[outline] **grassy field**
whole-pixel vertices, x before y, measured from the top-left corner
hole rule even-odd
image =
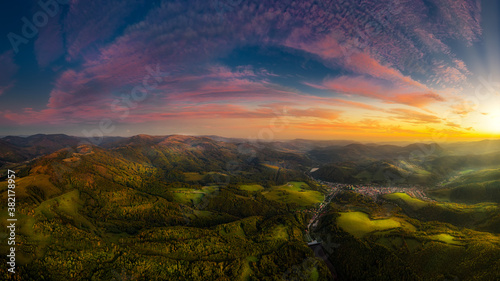
[[[402,201],[413,209],[416,210],[420,209],[429,205],[430,204],[426,202],[410,196],[408,194],[404,193],[391,193],[393,194],[388,194],[384,195],[384,198],[393,201],[403,200]]]
[[[371,232],[384,230],[401,227],[402,225],[399,221],[393,218],[387,219],[381,219],[373,220],[369,218],[368,214],[361,212],[341,212],[340,216],[337,220],[337,224],[343,229],[356,237],[360,238]]]
[[[283,225],[277,225],[273,230],[272,235],[273,239],[277,239],[288,240],[289,238],[289,236],[287,232],[287,227]]]
[[[196,204],[201,201],[202,198],[207,194],[212,193],[217,191],[219,189],[215,186],[205,186],[200,190],[196,189],[184,188],[177,188],[171,189],[171,192],[173,192],[174,198],[175,201],[179,203],[186,204]]]
[[[253,272],[250,265],[250,262],[258,262],[259,259],[257,257],[253,256],[249,256],[247,257],[246,257],[242,270],[240,278],[241,281],[244,281],[251,280],[250,277]]]
[[[398,251],[405,248],[412,252],[423,249],[426,243],[433,242],[442,242],[454,246],[461,246],[466,244],[459,241],[453,236],[449,234],[444,233],[440,234],[429,235],[425,235],[422,233],[414,233],[413,235],[419,239],[408,237],[403,237],[396,235],[388,235],[381,237],[376,240],[376,243],[383,245],[393,250]]]
[[[342,264],[345,268],[355,263],[359,260],[366,259],[369,260],[362,265],[356,265],[351,271],[345,271],[343,276],[347,281],[359,271],[366,272],[368,267],[372,264],[374,270],[386,256],[378,254],[388,251],[396,255],[422,279],[410,279],[400,278],[394,280],[498,280],[499,235],[487,232],[475,231],[465,228],[459,228],[447,223],[442,223],[436,220],[426,221],[412,218],[392,208],[387,214],[393,217],[377,220],[368,214],[379,213],[380,204],[374,208],[366,208],[368,213],[353,211],[362,207],[356,202],[346,208],[351,211],[335,209],[336,216],[332,216],[337,226],[343,230],[340,235],[332,239],[336,245],[342,245],[335,249],[335,265]],[[351,234],[358,239],[346,238],[344,231]],[[341,247],[348,242],[359,246],[359,248],[353,246]],[[355,279],[358,280],[368,280],[369,275]],[[335,229],[330,229],[327,233],[336,233]],[[483,208],[492,208],[492,205],[484,205]],[[385,277],[373,280],[390,280]],[[392,265],[392,258],[388,264]],[[379,276],[386,276],[385,272]],[[408,227],[411,222],[414,226]],[[454,277],[458,275],[460,279]],[[390,267],[387,272],[391,271]]]
[[[311,190],[307,190],[308,186],[305,182],[291,182],[281,186],[272,187],[270,191],[263,191],[262,193],[267,199],[289,204],[289,203],[293,203],[298,205],[302,207],[309,207],[322,202],[324,200],[324,196],[320,192]]]
[[[64,218],[66,222],[70,223],[78,229],[82,229],[90,231],[97,231],[96,227],[89,220],[79,213],[83,203],[80,199],[80,192],[77,190],[73,190],[58,196],[47,200],[32,209],[28,209],[18,208],[18,212],[16,215],[18,228],[16,229],[18,235],[23,237],[23,244],[28,246],[32,252],[28,253],[24,253],[24,247],[20,247],[18,254],[18,263],[22,265],[30,262],[35,258],[39,258],[43,257],[46,248],[50,243],[53,238],[51,234],[47,232],[43,232],[41,226],[44,221],[49,221],[56,217]],[[1,209],[3,215],[7,213],[4,209]],[[2,216],[2,220],[7,218]],[[0,249],[3,249],[2,245]]]
[[[455,237],[448,234],[444,234],[438,234],[427,237],[432,240],[435,240],[447,243],[447,244],[456,245],[463,245],[465,244],[456,240],[455,241]]]
[[[178,192],[174,193],[174,198],[176,202],[184,204],[191,204],[191,203],[195,204],[198,202],[203,198],[204,194],[203,192],[192,190],[194,191]]]
[[[35,196],[36,200],[41,201],[47,198],[50,198],[60,193],[61,191],[49,181],[50,177],[47,175],[39,174],[35,174],[25,177],[16,179],[16,186],[15,191],[17,200],[21,200],[31,195]],[[5,203],[7,200],[7,190],[8,182],[6,181],[0,183],[0,191],[2,194],[2,198]]]
[[[261,186],[263,185],[255,184],[251,184],[247,185],[241,185],[238,187],[242,190],[250,191],[251,192],[260,191],[264,189],[265,188]]]

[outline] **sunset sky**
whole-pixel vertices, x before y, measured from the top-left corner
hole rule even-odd
[[[183,134],[272,139],[345,139],[367,141],[448,141],[496,138],[500,137],[500,6],[497,1],[451,0],[423,0],[251,1],[241,0],[153,1],[115,0],[103,1],[42,1],[51,4],[43,8],[37,1],[4,1],[0,10],[0,135],[24,135],[40,133],[62,133],[79,136],[96,134],[129,136],[143,133],[152,135]]]

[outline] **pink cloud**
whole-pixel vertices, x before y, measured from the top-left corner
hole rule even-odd
[[[66,43],[69,55],[68,59],[72,61],[82,57],[89,51],[98,49],[94,44],[102,42],[109,39],[118,29],[126,23],[125,18],[132,13],[135,8],[140,6],[139,1],[133,0],[129,0],[119,1],[113,0],[111,1],[71,1],[70,8],[68,13],[65,18],[64,25],[64,29],[66,36]]]
[[[463,64],[456,64],[455,58],[449,46],[445,43],[447,39],[462,40],[469,45],[481,36],[481,9],[479,1],[471,0],[432,0],[424,2],[419,1],[365,1],[362,6],[356,1],[344,3],[333,8],[336,12],[333,17],[330,12],[331,5],[325,2],[313,3],[307,1],[298,7],[305,8],[308,12],[307,25],[302,26],[291,32],[288,38],[283,44],[288,47],[299,49],[320,56],[325,64],[332,66],[344,65],[349,68],[349,57],[356,53],[362,53],[377,61],[383,60],[390,68],[402,70],[423,75],[434,73],[439,77],[440,73],[433,64],[426,63],[435,55],[442,57],[447,57],[445,70],[449,77],[439,82],[443,84],[451,84],[464,81],[464,77],[447,67],[456,68],[464,75],[469,75]],[[350,68],[361,74],[376,75],[380,69],[382,74],[397,77],[402,75],[395,72],[384,69],[366,57],[353,56],[354,63]],[[322,26],[322,34],[316,31]],[[370,67],[365,70],[363,65]],[[435,10],[431,15],[430,9]]]
[[[379,62],[366,53],[357,53],[353,55],[352,54],[350,62],[346,67],[350,68],[360,74],[367,74],[371,76],[376,78],[380,78],[391,81],[397,83],[405,84],[409,86],[417,88],[422,90],[429,91],[428,87],[424,85],[419,82],[415,81],[410,77],[404,75],[396,69],[383,65]]]
[[[59,22],[59,16],[50,19],[46,27],[40,29],[38,37],[34,44],[34,48],[38,63],[41,68],[45,68],[60,57],[65,53],[62,30],[61,24],[60,26]]]
[[[286,111],[292,116],[301,117],[314,117],[316,118],[332,120],[337,119],[340,117],[341,112],[336,110],[327,109],[321,108],[315,108],[301,109],[293,108]]]
[[[131,115],[129,123],[140,123],[154,121],[160,121],[170,119],[238,119],[236,118],[247,119],[273,118],[276,116],[276,112],[269,108],[261,108],[251,109],[247,107],[239,105],[223,104],[207,104],[203,105],[196,105],[172,108],[164,112],[160,112],[143,114]],[[298,118],[304,118],[311,117],[330,120],[336,119],[341,115],[339,111],[322,108],[308,108],[304,109],[298,108],[287,108],[287,116]]]
[[[362,76],[351,77],[347,76],[342,76],[332,79],[325,80],[321,86],[321,88],[325,88],[337,92],[350,95],[359,95],[384,101],[390,103],[397,103],[422,108],[432,103],[445,101],[443,97],[431,91],[418,91],[420,87],[396,84],[382,79],[369,78]]]
[[[69,106],[63,109],[57,109],[51,108],[37,111],[30,108],[26,108],[19,112],[4,111],[2,115],[4,118],[21,125],[36,124],[69,124],[74,123],[78,124],[82,122],[93,123],[97,123],[106,117],[116,123],[129,123],[133,124],[166,120],[171,119],[234,119],[238,118],[247,119],[273,118],[277,115],[274,109],[264,107],[252,108],[243,105],[223,104],[182,105],[176,104],[174,105],[159,107],[152,107],[149,105],[141,105],[137,108],[130,110],[130,114],[123,121],[120,117],[120,113],[115,113],[105,106],[100,107],[94,106]],[[295,118],[299,118],[310,117],[331,120],[337,119],[340,115],[341,111],[323,108],[303,108],[289,107],[286,114]]]
[[[295,101],[304,97],[297,91],[292,89],[270,83],[259,81],[253,81],[246,79],[232,79],[228,80],[207,80],[198,81],[194,84],[187,85],[182,83],[168,84],[164,87],[172,88],[172,92],[164,98],[169,101],[182,101],[194,103],[213,102],[237,102],[260,101],[270,101],[274,100],[281,101]]]
[[[396,109],[387,110],[387,112],[393,114],[394,116],[393,118],[410,123],[417,124],[421,124],[440,123],[442,122],[441,118],[438,117],[434,115],[422,113],[414,110],[404,109],[398,109],[400,108]]]
[[[49,101],[47,105],[50,108],[62,108],[70,106],[90,104],[94,101],[99,100],[104,100],[109,97],[114,86],[118,86],[117,82],[114,83],[109,81],[105,81],[105,79],[87,71],[78,72],[70,69],[62,73],[55,83],[55,88],[51,91]]]
[[[423,44],[432,52],[437,53],[441,53],[450,54],[450,48],[440,40],[441,39],[436,38],[436,35],[427,30],[422,29],[417,27],[414,31]]]
[[[442,83],[452,83],[467,78],[466,67],[462,61],[455,60],[444,42],[450,38],[472,42],[480,32],[478,8],[471,1],[429,0],[438,7],[438,16],[427,15],[427,5],[422,1],[398,1],[397,7],[390,7],[385,1],[366,1],[362,5],[347,1],[342,4],[306,0],[290,5],[280,1],[258,3],[254,1],[242,2],[239,8],[225,12],[221,23],[219,16],[201,12],[210,8],[210,2],[196,1],[191,4],[180,1],[172,1],[151,10],[137,23],[126,26],[123,20],[138,5],[138,1],[118,1],[96,2],[72,1],[69,12],[61,23],[61,35],[57,25],[47,27],[53,37],[41,34],[35,45],[40,66],[49,64],[59,57],[59,50],[50,53],[51,41],[65,37],[69,61],[82,62],[80,66],[64,71],[57,80],[46,109],[41,111],[25,110],[27,117],[54,122],[65,120],[95,120],[104,116],[110,116],[109,103],[122,91],[129,92],[133,86],[140,84],[147,73],[145,67],[160,64],[162,71],[183,74],[170,76],[152,97],[152,101],[143,104],[132,114],[140,120],[151,112],[153,118],[168,117],[175,113],[175,106],[222,103],[231,104],[224,108],[208,107],[200,109],[198,116],[233,116],[227,110],[243,110],[247,116],[263,116],[268,113],[263,110],[250,111],[235,107],[243,103],[296,102],[309,108],[295,108],[297,115],[322,118],[337,118],[338,112],[319,109],[312,104],[321,102],[328,106],[351,107],[369,110],[381,110],[371,105],[338,98],[325,98],[308,95],[290,87],[271,83],[268,78],[273,74],[264,70],[247,67],[235,70],[219,65],[207,67],[208,63],[225,56],[236,47],[248,45],[283,46],[316,55],[315,59],[332,68],[343,68],[349,75],[326,80],[320,85],[304,83],[315,88],[374,98],[389,103],[403,104],[420,108],[445,100],[426,85],[403,73],[417,68],[423,73],[440,73]],[[429,55],[439,51],[451,57],[442,65],[432,65],[426,68],[421,65]],[[8,83],[0,84],[0,94],[12,85],[9,77]],[[180,116],[197,116],[193,111],[179,111]],[[31,122],[25,117],[8,112],[8,116],[21,118],[22,122]],[[379,26],[379,33],[376,26],[369,28],[367,22]],[[54,41],[53,44],[57,50],[61,45]]]
[[[49,124],[53,125],[66,124],[79,123],[83,121],[88,122],[96,121],[97,122],[103,118],[105,118],[105,115],[110,113],[96,108],[89,108],[85,109],[77,107],[67,107],[63,109],[56,109],[50,108],[37,111],[26,107],[23,111],[18,111],[14,112],[10,111],[5,111],[3,115],[4,117],[14,123],[22,125],[37,124]]]
[[[434,67],[433,71],[434,71],[433,81],[438,84],[443,83],[453,85],[460,85],[458,84],[467,81],[467,75],[471,74],[467,69],[464,62],[459,60],[454,60],[454,66],[450,66],[449,64],[442,61],[434,62]]]
[[[395,94],[391,99],[386,101],[388,102],[404,104],[424,109],[428,105],[437,102],[442,102],[446,100],[436,93],[430,92],[425,93],[419,92],[415,93],[401,94]]]
[[[13,59],[13,53],[12,51],[8,51],[0,55],[0,95],[1,95],[8,90],[14,86],[14,81],[12,80],[18,69],[18,67],[15,63]]]
[[[374,106],[364,103],[346,100],[338,99],[334,98],[327,101],[325,102],[333,105],[338,105],[342,106],[355,107],[368,110],[372,110],[379,111],[380,109]]]
[[[345,55],[345,51],[335,38],[336,37],[334,33],[332,33],[317,40],[311,40],[310,35],[311,37],[311,31],[306,28],[298,28],[293,31],[283,44],[285,46],[292,48],[298,49],[314,54],[318,55],[324,59],[333,59],[340,58]]]

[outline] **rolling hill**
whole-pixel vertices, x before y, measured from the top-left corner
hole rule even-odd
[[[251,142],[246,140],[176,135],[160,136],[139,135],[127,138],[105,138],[100,145],[82,144],[82,139],[63,135],[36,135],[29,137],[7,137],[0,140],[0,159],[5,167],[0,172],[0,201],[7,201],[6,167],[16,171],[16,208],[18,216],[18,236],[23,242],[18,251],[18,270],[23,279],[70,280],[75,278],[109,280],[125,274],[134,278],[177,280],[278,280],[284,277],[294,280],[332,280],[332,275],[324,260],[317,257],[306,242],[310,235],[323,240],[322,244],[338,275],[343,279],[374,280],[387,277],[396,280],[441,280],[458,277],[473,280],[473,276],[495,277],[497,273],[488,262],[500,254],[500,211],[497,207],[500,153],[452,155],[437,144],[416,144],[404,146],[296,140],[288,142]],[[377,188],[386,184],[421,185],[437,202],[419,200],[405,193],[396,193],[372,198],[352,191],[337,190],[332,194],[330,188],[309,176],[331,182],[372,184]],[[305,233],[312,216],[320,211],[318,228]],[[3,204],[0,225],[5,227],[7,213]],[[434,258],[440,266],[436,268],[427,262]],[[310,174],[311,166],[320,168]],[[456,255],[459,263],[448,257]],[[0,279],[8,275],[0,271]],[[6,243],[0,249],[6,251]]]
[[[317,261],[297,273],[317,276],[324,280],[331,276],[325,265],[314,258],[313,253],[302,240],[302,230],[307,218],[294,210],[309,208],[319,201],[322,194],[305,183],[285,197],[263,195],[264,190],[275,191],[289,180],[308,180],[298,171],[282,168],[276,169],[252,160],[256,157],[239,153],[237,145],[205,138],[182,136],[154,137],[142,135],[116,141],[109,148],[86,145],[64,148],[13,167],[17,171],[21,166],[28,172],[16,180],[17,209],[19,230],[17,234],[23,243],[18,250],[18,273],[25,279],[45,278],[51,280],[59,280],[76,278],[107,280],[122,272],[151,279],[158,278],[172,280],[206,280],[207,273],[214,279],[225,280],[246,279],[250,274],[259,280],[271,276],[279,278],[292,266],[308,258]],[[1,182],[0,187],[1,200],[7,200],[7,182]],[[258,184],[265,187],[252,191],[239,187],[244,184]],[[309,204],[296,204],[300,196],[311,196]],[[194,171],[202,177],[187,181],[185,175]],[[265,156],[278,163],[277,154]],[[161,268],[170,268],[174,271],[157,271]],[[0,272],[2,278],[8,273]]]

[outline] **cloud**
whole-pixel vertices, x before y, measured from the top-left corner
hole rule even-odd
[[[49,66],[53,62],[65,54],[64,44],[63,37],[62,28],[59,22],[59,14],[54,18],[49,19],[48,24],[39,30],[38,37],[34,44],[34,49],[38,64],[42,68]]]
[[[363,76],[341,76],[336,78],[323,81],[322,85],[318,86],[319,89],[325,89],[349,95],[358,95],[376,99],[389,103],[403,104],[420,108],[424,108],[431,103],[440,102],[444,101],[444,98],[437,94],[429,90],[421,89],[420,85],[412,83],[408,84],[399,83],[382,79],[371,78]],[[316,85],[308,84],[313,87]]]
[[[420,40],[422,44],[426,46],[431,52],[438,53],[450,54],[450,48],[440,40],[441,39],[436,38],[434,34],[426,30],[424,30],[420,28],[416,28],[414,31]]]
[[[305,51],[319,56],[324,59],[328,60],[335,59],[339,59],[346,55],[346,51],[338,42],[335,37],[335,33],[330,34],[312,42],[310,40],[306,40],[309,35],[311,35],[311,31],[306,28],[297,28],[291,32],[290,37],[286,39],[283,43],[284,46]]]
[[[448,85],[459,84],[467,81],[467,77],[470,73],[463,62],[458,60],[454,60],[454,62],[451,66],[443,61],[435,61],[433,71],[434,75],[431,77],[431,81],[437,84],[441,84],[443,83]]]
[[[464,100],[460,102],[461,103],[451,105],[452,113],[459,115],[463,117],[467,116],[470,113],[476,110],[477,109],[477,105],[472,101],[468,101]]]
[[[256,119],[267,119],[276,117],[278,111],[268,107],[249,108],[248,106],[229,104],[209,104],[178,105],[180,104],[165,105],[161,107],[153,107],[146,105],[141,105],[137,108],[131,109],[125,119],[120,118],[120,114],[112,112],[109,107],[105,106],[100,107],[92,105],[86,106],[82,105],[76,106],[69,106],[62,109],[55,109],[51,108],[38,111],[29,108],[25,108],[19,112],[6,111],[1,115],[12,122],[23,125],[30,124],[69,124],[73,123],[78,124],[82,122],[97,123],[106,118],[111,120],[115,123],[123,123],[134,124],[168,120],[173,119]],[[287,107],[285,114],[290,117],[301,119],[304,118],[310,118],[332,120],[338,119],[341,113],[340,111],[323,108],[309,108]]]
[[[449,84],[463,83],[470,74],[464,62],[456,58],[447,42],[456,41],[472,44],[481,33],[479,5],[474,0],[354,1],[264,1],[251,0],[241,2],[238,6],[217,11],[210,1],[160,1],[156,4],[145,4],[134,0],[114,1],[72,1],[68,12],[58,20],[54,18],[41,32],[35,43],[35,52],[40,67],[48,67],[65,54],[68,61],[54,83],[46,109],[41,110],[25,109],[21,113],[3,112],[12,119],[19,118],[20,122],[33,122],[29,118],[51,122],[90,122],[105,117],[117,118],[109,109],[110,103],[122,94],[128,94],[134,86],[140,85],[148,72],[145,67],[159,65],[162,71],[170,73],[149,98],[132,111],[133,122],[183,116],[187,118],[207,118],[214,115],[223,118],[267,118],[270,109],[257,104],[294,104],[291,113],[300,117],[337,120],[345,107],[384,112],[372,104],[351,100],[356,95],[394,104],[402,104],[429,111],[427,106],[447,100],[426,83]],[[315,95],[292,88],[298,76],[281,76],[277,80],[272,68],[263,69],[255,65],[227,66],[219,62],[235,49],[247,46],[276,47],[299,57],[312,58],[333,70],[321,83],[302,82],[313,88],[341,93],[343,97]],[[389,112],[393,118],[409,123],[439,123],[434,115],[405,109],[395,109]],[[12,86],[12,77],[18,68],[2,54],[1,61],[0,94]],[[465,114],[465,110],[458,107],[453,109],[459,114]]]
[[[126,0],[122,1],[114,0],[109,1],[101,0],[96,1],[71,1],[69,11],[66,15],[63,23],[69,60],[72,61],[82,57],[97,49],[99,45],[107,41],[115,35],[119,28],[127,24],[126,18],[136,9],[140,8],[140,2],[136,0]]]
[[[307,109],[289,109],[288,112],[291,116],[300,117],[314,117],[316,118],[332,120],[337,119],[340,117],[341,112],[336,110],[327,109],[319,108],[311,108]]]
[[[480,2],[475,0],[442,1],[438,0],[416,1],[348,1],[341,4],[335,1],[321,1],[317,5],[305,0],[304,6],[309,5],[307,12],[310,16],[304,25],[295,30],[284,43],[285,46],[302,50],[320,56],[327,65],[334,66],[343,65],[349,68],[349,63],[352,58],[354,68],[358,73],[376,75],[376,70],[381,70],[382,75],[402,76],[382,68],[372,61],[379,62],[383,61],[385,65],[390,65],[392,69],[427,76],[434,73],[433,81],[446,85],[464,81],[464,77],[470,74],[463,63],[457,61],[451,47],[445,43],[450,39],[459,40],[469,45],[478,40],[481,34]],[[449,76],[438,82],[437,78],[443,72]],[[358,52],[370,57],[357,56],[350,57]],[[434,65],[431,61],[443,61],[442,65]],[[318,32],[318,26],[322,26],[322,32]]]
[[[445,125],[449,127],[457,128],[461,128],[461,127],[460,125],[453,122],[446,122]]]
[[[1,95],[14,86],[14,82],[13,77],[17,73],[18,67],[15,63],[13,59],[14,55],[12,51],[7,51],[0,55],[0,95]]]
[[[221,23],[216,23],[216,15],[192,18],[185,15],[184,11],[201,9],[205,6],[199,4],[193,5],[176,1],[164,3],[155,9],[148,11],[140,21],[123,29],[123,33],[112,40],[108,40],[124,23],[124,19],[136,6],[138,1],[111,2],[100,3],[73,2],[64,24],[64,30],[68,48],[69,60],[81,60],[81,65],[66,70],[59,76],[51,93],[48,108],[62,108],[66,105],[77,105],[100,98],[105,100],[117,92],[130,90],[133,86],[140,85],[147,74],[146,67],[160,65],[163,72],[174,72],[187,67],[192,70],[200,71],[189,64],[204,64],[203,59],[211,56],[218,51],[223,51],[222,45],[228,45],[226,30]],[[111,42],[103,44],[105,39]],[[225,73],[218,73],[219,77]],[[209,97],[211,93],[204,93]]]
[[[393,118],[402,121],[409,123],[416,124],[423,124],[442,123],[442,119],[434,115],[422,113],[414,110],[404,109],[398,108],[396,109],[392,109],[385,111],[393,115]]]
[[[444,98],[437,94],[432,92],[417,92],[417,93],[395,94],[388,102],[403,104],[420,108],[424,109],[428,105],[432,103],[445,101]]]
[[[177,102],[181,101],[194,103],[213,102],[234,102],[239,103],[257,101],[295,101],[307,98],[297,91],[286,87],[270,83],[245,79],[215,80],[210,80],[200,79],[189,83],[175,82],[170,83],[161,88],[170,89],[170,93],[163,98],[171,102]]]
[[[414,80],[410,77],[404,75],[396,69],[389,67],[383,65],[369,55],[365,53],[356,53],[351,56],[349,63],[345,66],[355,71],[360,74],[367,74],[375,78],[383,79],[397,83],[403,84],[423,90],[429,91],[429,89],[424,85]]]
[[[109,78],[105,75],[97,76],[93,73],[87,70],[78,72],[71,69],[70,70],[64,71],[56,81],[54,89],[51,91],[49,101],[47,105],[48,108],[64,108],[70,106],[87,105],[91,105],[95,103],[101,103],[111,98],[114,87],[120,86],[119,82]]]
[[[347,136],[348,137],[353,137],[373,140],[375,138],[382,138],[386,139],[389,135],[392,138],[396,136],[413,137],[424,137],[427,132],[411,128],[405,128],[399,125],[390,125],[379,121],[381,120],[364,119],[358,122],[313,122],[315,123],[306,122],[294,123],[290,125],[288,130],[297,130],[301,133],[307,132],[310,135],[318,135],[332,137],[332,136],[341,137]]]

